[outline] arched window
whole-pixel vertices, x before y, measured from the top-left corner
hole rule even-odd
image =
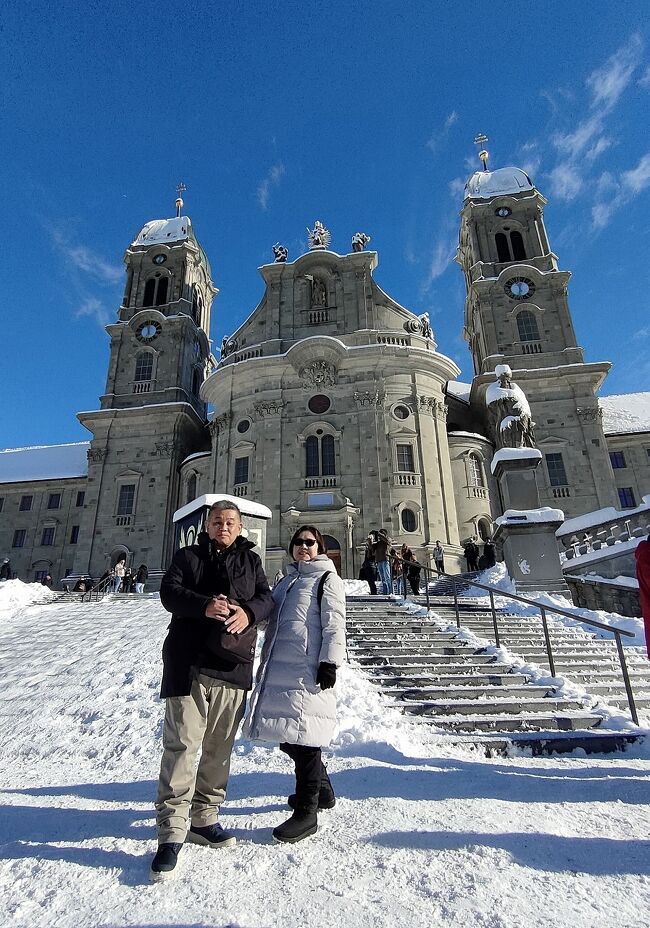
[[[186,490],[186,504],[192,501],[196,498],[197,492],[197,477],[196,473],[192,473],[189,477],[187,481]]]
[[[154,358],[152,353],[148,351],[144,351],[139,353],[136,357],[135,375],[134,378],[135,382],[140,382],[152,380],[153,366],[153,362]]]
[[[151,278],[146,282],[143,300],[143,306],[153,306],[154,302],[156,286],[156,278]]]
[[[161,305],[167,302],[168,285],[169,281],[167,277],[163,276],[158,281],[155,304],[157,306]]]
[[[532,311],[526,309],[518,313],[517,318],[517,324],[520,341],[540,341],[540,336],[537,319],[535,315]]]
[[[501,262],[507,262],[511,260],[507,237],[503,231],[495,234],[495,241],[497,249],[498,261]]]
[[[480,461],[476,455],[470,454],[468,457],[469,481],[471,486],[484,488],[485,484],[483,469]]]
[[[513,230],[510,234],[510,240],[512,248],[513,260],[520,260],[525,259],[526,255],[522,236],[519,231]]]
[[[305,443],[306,455],[306,477],[329,476],[335,476],[336,470],[335,441],[333,435],[325,434],[320,438],[315,435],[308,436]]]
[[[167,302],[168,294],[169,277],[161,275],[152,277],[148,279],[145,285],[143,300],[143,306],[147,307],[154,306],[159,306]]]
[[[409,508],[404,508],[401,512],[401,520],[402,528],[407,532],[415,532],[417,525],[417,519],[415,513]]]

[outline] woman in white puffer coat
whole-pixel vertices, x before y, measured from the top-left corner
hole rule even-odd
[[[288,800],[295,813],[272,832],[277,841],[297,842],[317,831],[317,808],[331,808],[335,803],[334,793],[321,757],[321,747],[330,743],[336,725],[336,698],[334,692],[337,669],[345,660],[345,590],[334,564],[325,553],[326,548],[322,535],[315,526],[303,525],[295,532],[288,549],[294,559],[285,576],[273,589],[275,607],[266,632],[251,710],[244,732],[251,739],[276,743],[295,761],[296,791]]]

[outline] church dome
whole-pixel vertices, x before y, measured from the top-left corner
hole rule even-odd
[[[492,171],[477,171],[470,178],[465,186],[464,197],[474,199],[488,199],[500,195],[517,194],[535,189],[532,180],[522,169],[515,167],[505,167]]]

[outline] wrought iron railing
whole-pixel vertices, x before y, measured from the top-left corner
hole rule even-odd
[[[114,578],[111,576],[107,576],[96,584],[80,598],[82,602],[86,602],[99,601],[109,592],[108,588],[112,583]]]

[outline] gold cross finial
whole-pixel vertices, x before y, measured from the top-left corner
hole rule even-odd
[[[488,151],[485,149],[480,149],[478,155],[483,164],[483,168],[487,173],[487,166],[489,155]],[[484,133],[479,133],[474,140],[475,145],[482,146],[488,141],[488,137]]]
[[[187,189],[184,183],[180,182],[177,186],[176,190],[178,195],[176,201],[176,215],[178,218],[181,214],[181,210],[184,204],[182,197],[182,195]]]

